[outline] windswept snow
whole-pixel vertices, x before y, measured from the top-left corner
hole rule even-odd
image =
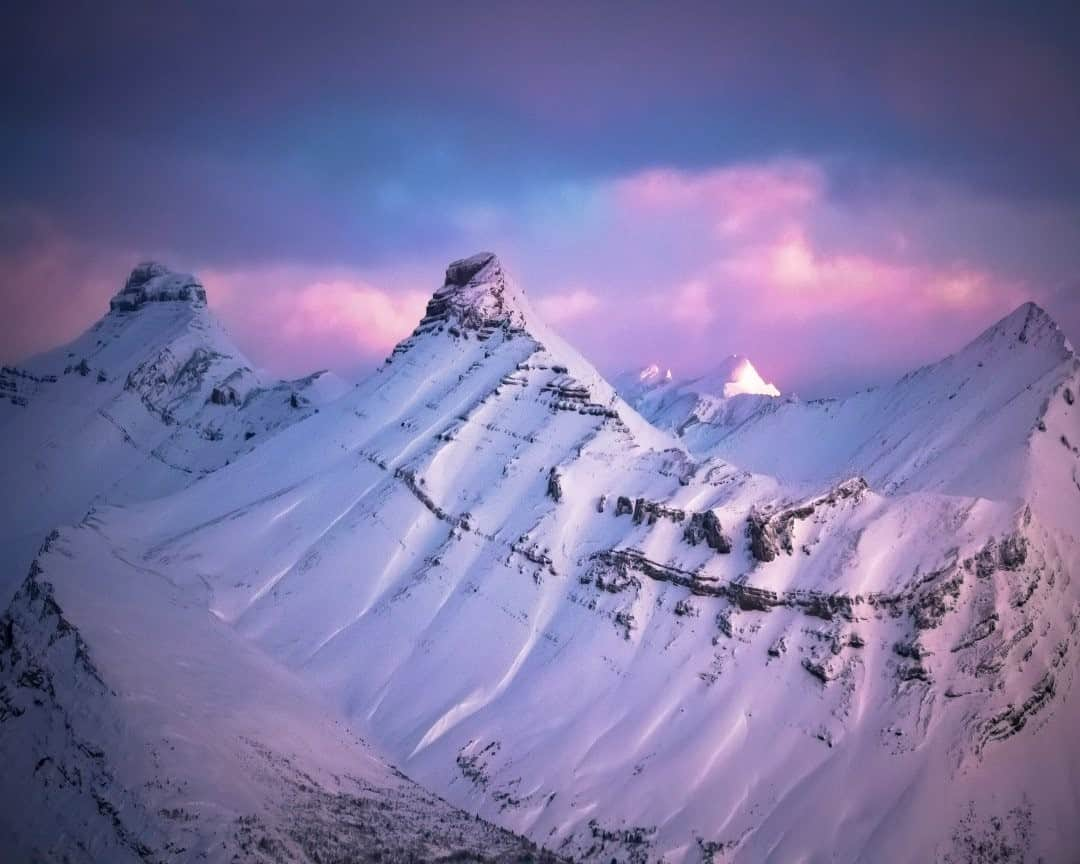
[[[543,325],[495,256],[486,253],[451,264],[416,329],[369,379],[298,424],[282,427],[249,454],[159,498],[96,508],[90,519],[45,552],[40,563],[85,640],[127,682],[152,674],[137,654],[109,653],[109,626],[124,631],[124,603],[152,605],[166,634],[198,615],[207,640],[249,684],[307,688],[330,715],[340,714],[395,764],[434,793],[558,852],[586,861],[978,860],[986,848],[1003,860],[1061,860],[1080,845],[1076,673],[1079,630],[1080,364],[1054,324],[1038,307],[1025,306],[953,356],[878,391],[820,404],[760,393],[724,393],[724,383],[767,390],[747,361],[691,387],[667,380],[659,368],[641,383],[644,396],[681,387],[693,402],[680,420],[650,426],[582,357]],[[161,735],[161,715],[144,715],[142,735]],[[231,698],[216,690],[204,715]],[[184,637],[166,639],[183,663]],[[237,700],[256,714],[258,698]]]

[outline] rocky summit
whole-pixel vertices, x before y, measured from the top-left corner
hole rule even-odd
[[[451,263],[447,268],[443,287],[435,292],[428,304],[425,314],[418,327],[421,331],[442,323],[458,328],[481,330],[497,327],[524,329],[526,325],[526,305],[522,292],[509,281],[498,258],[492,253],[485,252]]]
[[[110,302],[110,308],[115,311],[124,312],[135,311],[147,303],[156,302],[179,302],[206,305],[206,293],[201,283],[192,275],[174,272],[164,265],[156,262],[144,262],[133,269],[122,290],[115,295]]]

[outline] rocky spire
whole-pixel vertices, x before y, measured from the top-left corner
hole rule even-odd
[[[419,327],[427,327],[441,321],[467,329],[505,327],[512,329],[525,329],[527,323],[526,306],[523,294],[507,277],[497,256],[489,252],[483,252],[467,258],[452,262],[447,268],[443,286],[435,292],[428,304]]]
[[[138,264],[132,271],[123,289],[110,300],[110,311],[127,312],[137,310],[147,303],[154,302],[180,302],[201,306],[206,304],[206,293],[201,283],[193,275],[174,272],[161,263],[150,261]]]

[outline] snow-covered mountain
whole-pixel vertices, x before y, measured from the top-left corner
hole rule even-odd
[[[678,435],[648,425],[583,358],[545,327],[492,254],[453,263],[418,326],[371,379],[217,471],[159,499],[100,507],[41,550],[34,572],[94,667],[123,704],[139,704],[139,682],[209,648],[186,654],[184,632],[198,633],[256,692],[263,677],[307,689],[423,787],[557,852],[588,861],[888,861],[1065,860],[1080,844],[1078,693],[1073,686],[1080,638],[1080,420],[1078,359],[1042,311],[1025,306],[950,359],[909,376],[881,397],[855,397],[834,425],[830,410],[770,396],[749,421],[708,437],[706,421]],[[214,737],[235,697],[246,723],[264,723],[259,704],[183,670],[184,692],[201,694],[201,735]],[[115,649],[120,631],[134,646],[149,635],[124,625],[124,608],[152,607],[170,648],[146,658]],[[29,753],[6,783],[40,784],[30,767],[58,745],[27,730],[14,739],[0,722],[0,746]],[[215,836],[222,822],[198,815],[186,827],[191,836]],[[1,694],[22,693],[20,668],[8,661]],[[168,721],[146,714],[130,721],[158,738]],[[147,841],[162,858],[171,854],[160,833]],[[752,426],[773,438],[757,450]],[[202,793],[178,790],[174,808]]]
[[[0,372],[0,485],[9,491],[0,504],[0,596],[5,604],[26,570],[41,538],[55,526],[78,521],[94,501],[127,502],[152,498],[183,487],[256,446],[272,433],[310,415],[348,387],[332,373],[318,373],[296,381],[272,381],[255,370],[207,308],[205,290],[193,276],[173,272],[157,262],[137,266],[111,302],[109,312],[75,341]]]
[[[638,412],[656,426],[681,435],[696,424],[704,423],[727,428],[754,413],[771,399],[782,395],[776,387],[763,379],[749,359],[741,355],[730,355],[707,374],[687,379],[676,379],[671,370],[654,363],[637,372],[624,373],[615,379],[615,386],[622,397]]]
[[[733,423],[721,418],[685,428],[683,440],[693,452],[720,455],[744,467],[786,479],[820,483],[859,472],[873,485],[890,491],[927,488],[953,493],[994,498],[1041,496],[1062,484],[1044,472],[1062,446],[1067,454],[1076,443],[1077,433],[1071,428],[1078,362],[1073,347],[1045,311],[1029,302],[989,328],[963,349],[939,362],[910,373],[894,383],[845,398],[804,401],[791,397],[761,403]],[[1065,467],[1062,478],[1068,488],[1070,471]]]

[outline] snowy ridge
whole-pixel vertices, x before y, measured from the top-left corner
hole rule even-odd
[[[628,370],[618,375],[613,379],[613,383],[619,393],[630,405],[636,405],[641,397],[653,390],[673,381],[673,373],[671,369],[663,367],[657,363],[653,363],[639,370]]]
[[[1080,648],[1080,545],[1074,516],[1080,509],[1076,356],[1043,312],[1025,306],[961,352],[878,393],[827,404],[745,394],[723,401],[763,400],[735,425],[695,423],[678,438],[647,424],[590,365],[539,321],[496,259],[486,254],[452,264],[423,321],[372,377],[299,425],[283,428],[248,455],[165,497],[97,510],[73,541],[43,562],[93,652],[99,610],[76,576],[89,571],[110,592],[158,580],[183,607],[207,620],[271,669],[310,688],[408,774],[449,801],[582,861],[786,861],[830,855],[841,861],[978,860],[979,849],[994,848],[1002,860],[1059,859],[1077,844],[1078,698],[1074,680]]]
[[[1031,446],[1044,435],[1045,414],[1067,388],[1075,393],[1078,361],[1071,347],[1053,320],[1038,306],[1028,302],[985,331],[965,348],[937,363],[913,371],[895,383],[846,398],[804,402],[793,397],[759,404],[751,412],[685,428],[683,439],[691,451],[719,455],[745,467],[792,480],[822,483],[854,473],[864,474],[873,486],[891,489],[927,489],[993,498],[1026,497],[1033,494]],[[1076,436],[1061,428],[1050,436]]]

